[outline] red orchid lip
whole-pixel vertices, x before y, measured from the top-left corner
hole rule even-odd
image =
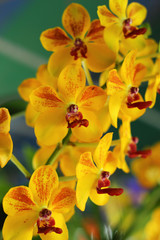
[[[97,192],[98,194],[102,194],[106,193],[111,196],[118,196],[120,195],[125,191],[121,188],[105,188],[103,189],[97,188]]]
[[[41,210],[39,214],[39,217],[37,221],[38,233],[42,233],[46,235],[47,233],[54,232],[58,234],[60,234],[64,231],[60,228],[56,227],[54,227],[55,223],[55,221],[53,217],[51,217],[52,213],[49,209],[45,208]]]
[[[127,107],[130,108],[135,108],[136,107],[141,110],[149,107],[152,103],[152,101],[148,101],[144,102],[139,102],[131,103],[127,103]]]
[[[77,126],[79,127],[84,126],[84,127],[88,127],[89,123],[87,119],[83,119],[83,117],[82,113],[78,111],[78,106],[76,104],[72,104],[68,107],[66,116],[66,120],[68,123],[68,128],[73,128]]]
[[[74,47],[71,49],[70,54],[72,56],[74,56],[74,60],[77,60],[79,58],[78,53],[80,53],[81,57],[86,58],[87,58],[86,53],[87,55],[87,47],[84,43],[80,38],[76,38],[74,43]]]
[[[152,152],[151,149],[145,149],[147,150],[142,150],[138,151],[131,153],[133,152],[129,153],[128,151],[128,156],[131,158],[141,157],[142,158],[146,158],[150,155],[151,155]]]
[[[139,35],[145,34],[147,30],[148,29],[144,27],[142,28],[138,28],[134,26],[131,26],[132,22],[132,20],[133,19],[129,18],[125,20],[124,19],[123,26],[123,30],[124,36],[127,40],[127,38],[132,38],[132,39],[137,37]]]

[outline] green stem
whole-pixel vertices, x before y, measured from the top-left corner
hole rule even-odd
[[[62,176],[64,177],[59,177],[59,181],[66,181],[64,182],[68,181],[77,180],[77,177],[75,176]]]
[[[91,77],[91,75],[86,65],[86,61],[84,61],[86,60],[82,61],[82,65],[84,69],[89,86],[90,85],[94,85],[93,81]]]
[[[25,168],[18,160],[12,153],[11,159],[12,163],[22,172],[27,179],[30,179],[31,175]]]
[[[84,143],[78,142],[73,142],[75,143],[70,143],[71,145],[81,147],[89,147],[87,148],[92,147],[97,147],[98,143],[99,142],[87,143],[82,142]],[[116,139],[118,140],[114,140],[112,141],[110,146],[113,147],[111,146],[115,146],[120,143],[120,139]]]
[[[87,148],[91,147],[95,147],[99,144],[97,143],[83,143],[79,142],[70,143],[74,146],[83,147],[89,147]]]
[[[117,145],[120,144],[120,139],[116,139],[118,140],[114,140],[112,141],[110,146],[112,147]]]
[[[64,139],[63,138],[62,144],[58,143],[56,148],[48,160],[46,164],[47,165],[53,165],[53,164],[56,160],[57,158],[61,153],[64,149],[64,148],[68,143],[72,133],[70,128],[68,132],[68,133]]]
[[[142,56],[136,58],[138,59],[151,58],[155,58],[160,56],[160,53],[158,51],[157,53],[149,54],[145,56]]]

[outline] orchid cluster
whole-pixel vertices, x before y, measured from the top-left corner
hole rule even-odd
[[[127,194],[124,188],[120,184],[112,182],[110,178],[112,174],[116,175],[117,169],[121,169],[126,175],[131,169],[143,187],[154,190],[160,182],[160,143],[147,149],[137,150],[138,136],[132,136],[131,124],[144,114],[147,108],[153,108],[156,102],[157,93],[160,93],[160,55],[157,42],[149,37],[150,33],[149,29],[143,25],[147,12],[144,6],[136,2],[128,4],[128,0],[109,0],[109,9],[106,5],[98,6],[97,13],[99,17],[91,22],[89,14],[83,6],[77,3],[71,3],[64,11],[62,17],[62,23],[65,30],[59,27],[50,28],[41,33],[40,40],[43,47],[48,51],[52,52],[47,64],[41,65],[38,69],[35,77],[24,80],[19,87],[18,91],[22,99],[27,102],[27,107],[25,112],[26,124],[33,128],[39,148],[35,153],[32,163],[34,172],[30,174],[13,154],[13,143],[9,132],[11,117],[8,110],[4,107],[0,108],[0,165],[3,169],[10,159],[29,180],[29,185],[13,187],[7,192],[3,199],[3,209],[7,216],[3,226],[3,240],[29,240],[38,235],[43,240],[63,240],[72,239],[68,234],[66,222],[70,220],[75,213],[75,208],[85,211],[88,199],[98,206],[109,206],[112,201],[118,201]],[[151,219],[151,213],[146,226],[146,230],[143,237],[134,239],[156,240],[160,238],[159,228],[160,218],[160,212],[158,208]],[[115,140],[114,133],[109,130],[111,125],[119,131],[119,138]],[[93,82],[90,72],[100,73],[98,81]],[[145,94],[141,94],[141,86],[147,81]],[[130,228],[128,229],[121,239],[125,240],[129,236]],[[129,158],[133,159],[131,164],[125,160]],[[157,207],[157,201],[151,210]],[[153,227],[155,236],[151,236]],[[100,236],[94,239],[103,239]]]

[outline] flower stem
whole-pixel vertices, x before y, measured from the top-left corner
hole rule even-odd
[[[99,142],[87,143],[82,142],[84,143],[78,142],[73,142],[75,143],[70,143],[71,145],[81,147],[89,147],[87,148],[92,147],[97,147],[98,143]],[[111,143],[111,147],[114,146],[115,146],[120,143],[120,139],[116,139],[118,140],[113,140]]]
[[[64,139],[63,138],[62,144],[60,143],[58,143],[56,148],[50,157],[47,161],[46,165],[51,165],[55,162],[57,158],[64,149],[64,148],[68,143],[72,133],[70,128],[68,132],[68,133]]]
[[[112,141],[110,146],[112,147],[117,145],[120,144],[120,139],[116,139],[118,140],[114,140]]]
[[[18,160],[12,153],[11,159],[12,163],[22,172],[27,179],[30,179],[31,175],[25,168]]]
[[[82,61],[82,65],[84,69],[89,86],[90,85],[94,85],[93,81],[91,77],[91,75],[86,65],[86,61],[84,61],[86,60]]]
[[[85,143],[77,142],[73,142],[75,143],[71,143],[71,145],[81,147],[95,147],[99,144],[97,142],[91,143]]]
[[[77,180],[77,177],[75,176],[62,176],[64,177],[59,177],[59,181],[66,181],[64,182],[68,181]]]

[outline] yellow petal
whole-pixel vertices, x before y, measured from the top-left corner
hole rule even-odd
[[[57,93],[54,88],[53,88],[49,86],[41,86],[33,91],[30,96],[30,101],[32,105],[35,109],[36,111],[43,112],[49,110],[51,110],[57,108],[62,108],[64,105],[63,101],[60,99]]]
[[[33,106],[32,106],[30,102],[27,106],[25,114],[26,122],[28,126],[33,127],[34,127],[36,121],[40,113],[36,111],[35,110]]]
[[[78,179],[76,191],[77,203],[78,208],[82,211],[86,210],[85,209],[85,206],[91,190],[93,184],[96,180],[98,175],[98,170],[94,164],[93,161],[92,157],[91,152],[86,152],[81,155],[78,165],[77,163],[76,174]]]
[[[109,113],[109,109],[108,105],[106,106],[105,106],[97,113],[99,117],[99,120],[102,127],[104,133],[107,132],[111,125],[111,118]]]
[[[96,189],[97,181],[96,181],[93,186],[90,193],[89,198],[90,196],[91,201],[97,205],[101,206],[105,205],[108,201],[109,199],[109,195],[107,194],[98,194]]]
[[[122,81],[118,74],[116,69],[114,69],[110,71],[108,76],[107,87],[107,95],[114,95],[119,92],[124,91],[126,87],[124,83]]]
[[[63,214],[64,218],[65,218],[65,222],[68,222],[75,213],[75,209],[73,207],[70,211],[65,214]]]
[[[105,41],[103,39],[103,35],[104,27],[100,24],[100,20],[96,19],[92,21],[89,29],[87,34],[85,38],[86,42],[91,41],[97,42],[101,42]]]
[[[79,100],[78,101],[78,106],[83,107],[89,110],[95,110],[97,111],[101,109],[104,105],[107,99],[107,96],[105,91],[101,88],[97,86],[87,86],[89,87],[85,87],[85,88],[81,95]]]
[[[36,205],[33,199],[32,191],[27,187],[23,186],[18,186],[20,187],[15,187],[10,189],[3,199],[3,208],[6,214],[10,215],[8,216],[13,216],[23,212],[30,212],[36,210]]]
[[[106,44],[98,43],[94,42],[92,43],[88,43],[87,46],[88,51],[87,53],[87,57],[86,61],[88,69],[89,69],[94,72],[101,72],[105,70],[108,67],[115,62],[116,57],[115,53],[106,46]]]
[[[62,140],[66,135],[68,131],[67,124],[65,117],[66,114],[64,110],[62,109],[58,109],[58,107],[55,111],[45,112],[46,113],[41,113],[36,122],[35,127],[35,134],[38,140],[41,145],[47,145],[47,146],[56,144]]]
[[[62,48],[57,51],[50,56],[48,63],[48,69],[50,73],[53,77],[58,77],[60,73],[66,65],[70,64],[74,62],[74,58],[75,57],[71,56],[70,51],[71,53],[71,47],[65,47],[67,48]]]
[[[9,133],[7,134],[1,134],[0,132],[0,167],[3,168],[8,162],[11,158],[12,153],[13,149],[13,143],[11,137]]]
[[[102,128],[98,119],[98,116],[95,115],[97,114],[92,111],[87,110],[84,108],[79,108],[79,110],[82,114],[83,115],[83,119],[87,119],[89,123],[88,127],[80,126],[82,127],[76,127],[72,129],[72,132],[74,136],[76,136],[77,139],[83,142],[94,142],[99,140],[102,135]]]
[[[113,25],[109,27],[104,30],[104,39],[106,43],[109,48],[110,49],[115,53],[117,54],[119,49],[119,42],[122,31],[122,28],[119,23],[118,23],[113,24]]]
[[[147,10],[146,7],[136,2],[132,2],[134,3],[130,3],[127,8],[127,18],[131,18],[132,20],[132,25],[137,26],[141,25],[145,19],[147,14]]]
[[[124,150],[122,153],[123,146],[122,148],[122,145],[118,145],[114,148],[113,152],[118,161],[117,166],[120,170],[121,169],[126,173],[128,173],[130,171],[128,166],[125,160],[125,154]],[[123,142],[123,138],[121,138],[122,143]]]
[[[38,217],[35,213],[36,212],[28,212],[24,213],[24,212],[15,216],[8,216],[5,221],[4,223],[3,230],[3,238],[6,240],[22,240],[25,236],[25,240],[31,240],[33,235],[33,231],[34,225],[35,224]]]
[[[7,134],[10,130],[10,124],[11,118],[9,112],[7,108],[0,108],[0,133],[2,133]]]
[[[117,92],[117,94],[112,96],[110,96],[109,103],[109,110],[111,118],[112,124],[113,126],[117,128],[117,121],[119,112],[121,108],[122,103],[125,97],[125,95],[124,91],[120,92]]]
[[[57,77],[52,76],[49,72],[48,69],[48,65],[46,64],[44,64],[39,67],[36,75],[39,82],[43,85],[49,85],[56,89],[57,87],[57,79],[58,81]]]
[[[83,37],[89,28],[90,24],[90,17],[86,9],[81,5],[77,3],[71,3],[64,11],[62,18],[62,23],[65,29],[71,36],[76,37]]]
[[[46,234],[39,234],[41,239],[44,240],[68,240],[68,230],[66,225],[65,222],[64,216],[60,213],[58,213],[54,212],[52,215],[53,219],[54,217],[55,223],[55,227],[61,228],[62,229],[62,233],[60,234],[56,234],[58,233],[52,232],[50,234],[50,232]]]
[[[95,151],[94,154],[94,160],[96,164],[99,169],[103,168],[105,162],[107,158],[108,151],[110,147],[112,140],[113,133],[111,133],[113,132],[109,133],[104,136],[103,136],[99,142],[98,146],[97,146]]]
[[[106,27],[107,28],[114,24],[114,23],[118,22],[118,20],[116,16],[111,13],[105,5],[101,6],[98,6],[98,9],[97,13],[101,23],[101,25]]]
[[[53,192],[50,201],[50,209],[53,209],[53,211],[61,213],[66,213],[70,211],[74,206],[76,202],[76,198],[75,191],[68,187],[64,187],[60,189],[57,189],[59,190]]]
[[[85,176],[85,177],[78,179],[77,184],[76,190],[77,206],[81,211],[84,211],[85,209],[86,204],[88,197],[89,197],[92,186],[96,180],[96,176],[98,176],[92,173],[90,173]]]
[[[29,97],[32,92],[32,91],[41,86],[41,83],[35,78],[29,78],[31,79],[27,79],[22,82],[18,88],[18,91],[22,99],[26,101],[29,101]]]
[[[151,108],[155,105],[157,93],[158,86],[160,85],[160,75],[158,75],[157,74],[156,79],[149,81],[149,82],[145,95],[145,100],[148,101],[152,101],[152,103],[150,107],[148,108]]]
[[[59,27],[54,27],[56,28],[51,28],[46,30],[41,33],[40,40],[42,44],[43,47],[48,51],[56,51],[60,48],[63,47],[63,48],[67,45],[71,43],[71,40],[67,35],[64,30]]]
[[[79,164],[78,162],[76,169],[76,174],[78,179],[83,178],[90,174],[91,174],[91,173],[96,175],[98,172],[98,170],[93,162],[93,161],[92,157],[91,152],[87,152],[83,153],[80,157]]]
[[[132,82],[132,86],[139,87],[143,79],[146,74],[147,70],[145,66],[143,64],[139,63],[135,65],[134,70],[134,74]]]
[[[112,153],[114,152],[109,151],[106,158],[104,163],[103,166],[103,170],[106,171],[107,171],[111,174],[113,174],[118,166],[118,158],[116,158],[114,154]]]
[[[67,102],[71,103],[75,103],[76,100],[78,95],[79,95],[84,88],[85,86],[85,82],[86,82],[84,70],[82,68],[79,64],[73,64],[66,66],[62,71],[58,79],[58,89],[61,95],[65,100]]]
[[[47,161],[55,149],[56,146],[52,146],[46,147],[48,146],[44,146],[42,147],[36,151],[36,153],[34,155],[32,163],[34,169],[36,169],[41,166],[46,164]],[[57,162],[55,162],[53,166],[54,166],[55,170],[57,166]]]
[[[53,190],[54,191],[58,186],[58,176],[53,166],[40,166],[32,175],[29,184],[29,188],[31,189],[33,196],[35,202],[40,206],[47,206],[51,196]]]
[[[8,216],[13,216],[26,211],[31,212],[31,211],[35,211],[37,208],[37,207],[33,199],[33,196],[31,191],[28,187],[22,186],[18,187],[14,187],[10,189],[4,197],[3,200],[3,208],[6,214],[10,215]]]
[[[128,4],[128,0],[122,0],[124,1],[118,0],[109,0],[109,6],[112,12],[120,18],[122,18],[120,19],[126,18],[126,9]]]
[[[128,85],[132,85],[132,83],[134,75],[134,69],[135,61],[137,53],[137,51],[133,50],[129,52],[125,58],[121,68],[121,75],[124,82]]]

